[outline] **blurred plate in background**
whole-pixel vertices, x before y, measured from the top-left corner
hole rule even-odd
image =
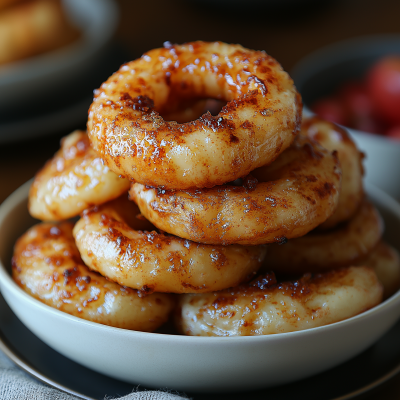
[[[66,11],[72,23],[80,29],[81,35],[78,40],[62,48],[27,59],[0,66],[0,144],[36,136],[67,129],[73,129],[84,124],[87,118],[87,111],[92,99],[93,90],[122,63],[121,54],[115,54],[116,50],[110,44],[117,26],[118,18],[118,8],[112,0],[63,0]]]
[[[19,61],[0,66],[0,108],[18,105],[21,100],[28,97],[33,101],[37,95],[42,96],[44,91],[57,90],[58,86],[67,82],[73,83],[76,78],[88,73],[91,69],[96,67],[96,62],[113,36],[118,20],[118,9],[112,0],[64,0],[65,9],[73,24],[79,28],[81,32],[80,38],[69,45],[50,52]]]

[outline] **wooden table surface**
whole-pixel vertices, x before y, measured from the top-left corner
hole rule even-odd
[[[289,72],[301,58],[320,47],[340,40],[367,34],[388,33],[400,33],[400,0],[364,0],[310,1],[306,2],[277,0],[278,7],[268,6],[268,1],[228,1],[196,0],[144,1],[118,0],[121,12],[121,17],[115,40],[126,52],[126,61],[135,58],[151,48],[160,47],[166,41],[177,43],[194,40],[219,40],[234,43],[239,43],[249,48],[265,50],[279,61]],[[19,186],[30,178],[58,148],[60,138],[68,133],[61,125],[54,133],[45,137],[15,142],[8,144],[0,144],[0,203]],[[400,375],[365,398],[371,399],[400,399]],[[289,3],[303,3],[296,7]],[[76,128],[85,128],[83,124]]]

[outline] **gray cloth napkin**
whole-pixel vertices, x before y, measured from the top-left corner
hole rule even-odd
[[[46,385],[33,378],[28,374],[21,370],[0,351],[0,400],[76,400],[76,397],[53,388]],[[183,400],[188,398],[165,392],[157,391],[142,391],[140,392],[134,392],[125,396],[117,398],[119,400]],[[110,400],[114,398],[105,395],[105,400]]]

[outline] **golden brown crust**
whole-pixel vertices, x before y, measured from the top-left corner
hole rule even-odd
[[[301,274],[307,272],[318,272],[344,266],[354,265],[374,248],[381,239],[384,228],[383,220],[378,211],[370,202],[364,199],[356,214],[348,221],[331,230],[316,230],[302,237],[290,240],[285,245],[270,245],[263,269],[272,269],[278,273]]]
[[[139,59],[126,64],[97,90],[89,112],[88,127],[89,136],[95,148],[114,171],[146,185],[175,189],[212,187],[245,176],[253,169],[271,162],[292,142],[300,127],[301,111],[301,99],[288,75],[274,59],[263,52],[249,50],[240,46],[221,43],[192,42],[182,45],[169,45],[165,48],[152,50]],[[170,115],[184,107],[185,103],[203,98],[215,98],[228,102],[216,117],[208,113],[194,121],[181,124],[163,119],[162,115]]]
[[[346,319],[372,308],[382,301],[382,288],[372,268],[364,267],[350,267],[313,276],[309,273],[296,281],[278,283],[272,273],[261,276],[249,284],[244,284],[234,288],[212,293],[184,295],[180,296],[178,311],[176,317],[178,329],[186,335],[205,336],[249,336],[282,333],[302,330],[325,325]]]
[[[383,298],[386,299],[392,295],[398,290],[400,289],[400,256],[398,252],[395,248],[384,242],[380,241],[371,252],[357,263],[357,265],[365,265],[373,268],[379,280],[382,284],[384,289]]]
[[[363,165],[362,167],[363,154],[358,150],[356,145],[346,130],[335,124],[315,116],[314,117],[303,120],[301,131],[304,135],[309,137],[317,142],[330,151],[337,151],[339,161],[341,165],[342,173],[342,180],[338,206],[333,215],[326,221],[320,225],[320,229],[328,229],[334,227],[339,223],[349,219],[354,215],[361,203],[364,197],[363,182]]]
[[[30,228],[17,242],[14,249],[13,266],[13,278],[21,288],[31,295],[44,303],[61,311],[87,320],[121,328],[145,331],[153,331],[166,321],[174,305],[174,298],[169,295],[156,293],[141,299],[137,291],[121,286],[109,281],[98,273],[89,270],[83,263],[74,242],[72,234],[72,224],[68,223],[55,224],[51,223],[42,223]]]
[[[140,212],[135,204],[124,199],[118,199],[118,203],[114,201],[85,212],[74,228],[74,236],[82,258],[88,266],[120,284],[147,292],[197,293],[220,289],[237,285],[253,276],[260,266],[266,252],[265,246],[215,246],[200,244],[152,230],[140,231],[136,225],[128,224],[123,212],[134,216]]]
[[[30,214],[36,218],[47,221],[59,221],[79,215],[82,211],[92,206],[100,204],[113,199],[128,191],[130,184],[128,180],[118,176],[107,167],[91,146],[86,132],[77,130],[62,139],[60,150],[45,165],[36,175],[30,189],[28,206]]]
[[[202,243],[227,245],[233,243],[246,245],[283,242],[287,239],[302,236],[326,220],[334,211],[338,203],[341,174],[336,157],[309,139],[299,135],[290,147],[271,164],[253,171],[251,176],[244,180],[244,185],[223,185],[208,189],[177,190],[171,191],[157,189],[134,183],[130,190],[130,196],[138,205],[143,215],[159,228],[178,236]]]

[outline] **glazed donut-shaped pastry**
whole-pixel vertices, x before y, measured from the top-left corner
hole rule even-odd
[[[286,244],[269,246],[268,253],[265,262],[264,270],[273,270],[278,273],[296,274],[308,272],[318,272],[339,267],[353,265],[368,254],[377,244],[381,239],[384,228],[384,223],[377,209],[368,201],[364,200],[355,215],[346,223],[332,230],[316,230],[302,237],[290,240]]]
[[[145,54],[139,59],[125,64],[96,91],[94,100],[89,110],[88,131],[91,142],[109,167],[117,173],[145,185],[170,189],[177,189],[213,187],[245,176],[255,168],[272,162],[293,140],[300,128],[302,104],[292,80],[278,62],[264,52],[245,49],[239,45],[231,45],[219,42],[210,43],[198,41],[181,45],[166,44],[165,48],[155,49]],[[207,112],[197,120],[185,123],[164,120],[163,115],[170,115],[201,98],[214,98],[228,102],[216,117]]]
[[[376,247],[364,258],[357,263],[357,265],[364,265],[372,267],[383,286],[383,298],[386,299],[396,292],[400,287],[400,257],[397,250],[383,241],[380,241]]]
[[[62,140],[60,150],[45,165],[36,175],[29,192],[29,212],[33,217],[46,221],[58,221],[79,215],[84,209],[113,199],[128,191],[130,183],[127,179],[121,178],[104,165],[97,153],[90,147],[90,143],[86,133],[78,130],[73,132]]]
[[[342,180],[338,206],[332,216],[319,227],[326,229],[331,228],[339,223],[349,219],[356,212],[364,197],[364,193],[362,180],[363,176],[363,168],[362,163],[363,155],[358,149],[346,130],[331,122],[322,119],[318,117],[314,117],[303,120],[301,132],[305,135],[316,141],[330,151],[336,150],[342,171]]]
[[[200,293],[235,286],[251,278],[259,268],[266,252],[266,246],[215,246],[200,244],[145,228],[144,232],[138,224],[149,223],[131,217],[140,214],[137,206],[126,198],[121,198],[114,201],[84,212],[81,219],[76,224],[73,231],[77,246],[86,265],[119,284],[139,290],[144,293],[159,292],[184,293]]]
[[[310,139],[299,135],[290,147],[283,152],[271,165],[257,169],[251,173],[258,179],[248,177],[242,185],[223,185],[208,189],[200,189],[168,191],[144,186],[136,183],[131,186],[130,196],[138,205],[142,214],[156,226],[169,233],[201,243],[229,245],[234,243],[245,245],[284,242],[288,239],[304,235],[326,220],[334,211],[338,202],[341,176],[337,158]]]
[[[130,289],[111,282],[99,274],[91,271],[83,264],[72,235],[73,224],[65,222],[60,224],[52,223],[41,223],[30,228],[17,242],[15,246],[12,267],[13,278],[19,286],[29,294],[44,303],[59,310],[83,319],[115,327],[143,331],[153,331],[166,322],[174,306],[174,297],[167,294],[154,293],[148,296],[141,298],[136,290]]]
[[[179,331],[187,335],[198,336],[245,336],[262,335],[291,332],[322,326],[343,320],[352,317],[373,307],[380,303],[382,298],[382,287],[371,267],[350,267],[313,276],[309,273],[297,281],[292,281],[277,283],[273,273],[262,275],[253,282],[226,290],[211,293],[183,295],[179,298],[179,307],[176,319]]]

